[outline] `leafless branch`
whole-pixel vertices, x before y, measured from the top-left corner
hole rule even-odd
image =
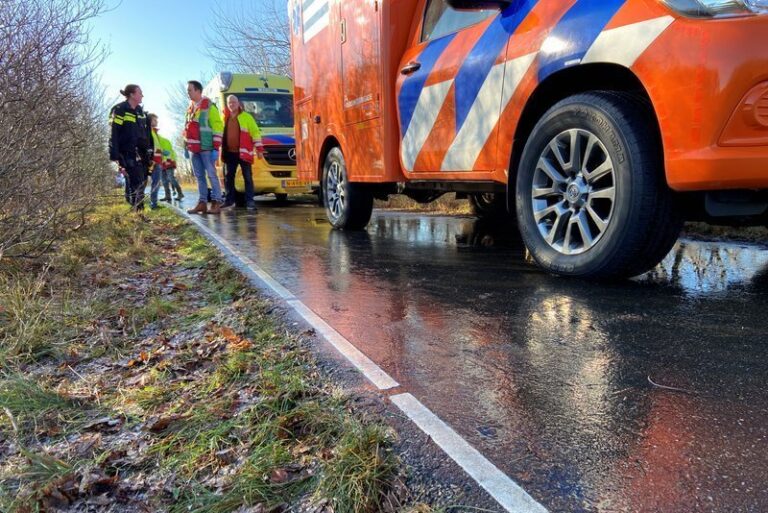
[[[260,0],[259,2],[227,1],[220,0],[211,9],[211,18],[214,22],[213,29],[205,35],[208,55],[217,63],[220,70],[253,73],[267,72],[290,76],[292,72],[290,62],[290,30],[285,0]]]
[[[106,10],[104,0],[6,0],[0,3],[0,254],[3,258],[32,257],[49,250],[54,241],[81,224],[84,214],[109,182],[109,164],[107,160],[106,107],[94,73],[106,54],[104,48],[90,40],[86,22]]]

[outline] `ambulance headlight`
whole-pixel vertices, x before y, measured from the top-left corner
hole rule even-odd
[[[219,76],[220,88],[220,92],[226,92],[230,87],[232,83],[233,77],[232,72],[220,72]]]
[[[758,14],[768,14],[768,0],[662,0],[662,2],[683,15],[701,18],[714,18],[740,16]]]

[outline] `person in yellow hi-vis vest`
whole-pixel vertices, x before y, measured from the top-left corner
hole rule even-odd
[[[162,179],[165,192],[165,197],[160,200],[168,202],[172,201],[171,188],[176,192],[176,200],[181,200],[184,196],[180,185],[175,176],[177,155],[172,145],[171,141],[158,134],[158,138],[162,149],[163,159],[163,168]]]
[[[233,94],[228,96],[225,117],[223,143],[223,160],[226,166],[225,184],[226,196],[224,208],[232,207],[235,203],[235,176],[238,164],[242,172],[245,184],[246,205],[249,210],[256,210],[254,199],[255,193],[252,172],[252,165],[255,158],[263,158],[264,150],[258,125],[251,114],[244,112],[237,96]]]
[[[158,116],[155,114],[148,114],[148,118],[150,122],[151,130],[151,135],[153,143],[153,152],[149,172],[151,176],[150,201],[150,207],[153,211],[158,208],[158,193],[162,177],[162,164],[163,160],[162,151],[159,138],[157,131],[158,121]]]

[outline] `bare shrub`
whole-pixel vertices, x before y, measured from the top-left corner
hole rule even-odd
[[[206,34],[207,54],[217,63],[218,71],[227,70],[236,72],[257,73],[265,72],[288,76],[292,75],[290,56],[290,32],[286,2],[282,0],[262,0],[258,2],[218,2],[210,9],[214,27],[211,32]]]
[[[86,23],[104,10],[103,0],[5,0],[0,3],[0,257],[33,257],[45,252],[64,234],[82,224],[85,214],[109,183],[107,143],[106,111],[94,77],[94,70],[103,57],[103,50],[89,41]]]

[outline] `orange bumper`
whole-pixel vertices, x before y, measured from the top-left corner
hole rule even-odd
[[[768,189],[768,74],[768,16],[720,20],[700,20],[678,19],[633,67],[648,91],[659,119],[664,147],[667,181],[673,189],[681,191],[739,189]]]

